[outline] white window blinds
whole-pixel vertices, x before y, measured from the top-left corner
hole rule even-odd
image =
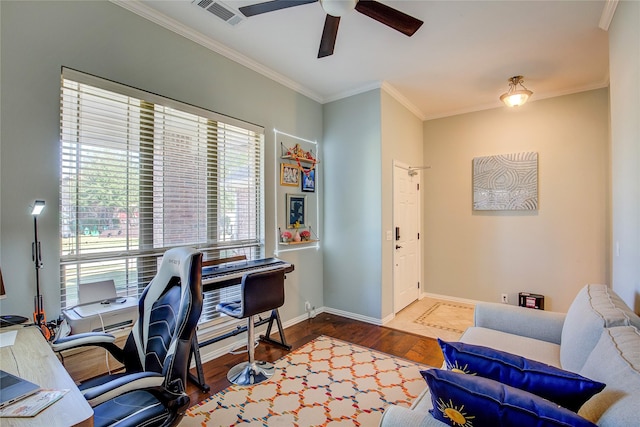
[[[263,222],[262,128],[183,103],[63,67],[61,89],[61,163],[60,202],[61,264],[61,299],[63,308],[77,304],[77,284],[108,279],[115,279],[118,295],[137,295],[155,274],[159,259],[168,248],[179,246],[194,246],[203,251],[206,258],[221,258],[242,254],[251,259],[262,257]],[[218,294],[205,295],[204,321],[211,318]]]

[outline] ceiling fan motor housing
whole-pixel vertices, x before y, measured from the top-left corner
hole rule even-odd
[[[335,17],[341,17],[345,15],[355,9],[358,0],[320,0],[321,5],[324,11],[328,14]]]

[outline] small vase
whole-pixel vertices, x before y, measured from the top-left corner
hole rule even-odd
[[[295,236],[294,234],[292,241],[293,240],[295,242],[299,242],[301,241],[301,237],[298,231],[296,230]]]

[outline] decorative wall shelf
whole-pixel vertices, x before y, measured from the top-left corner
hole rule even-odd
[[[307,244],[312,243],[320,241],[316,239],[314,240],[309,240],[297,242],[292,241],[288,242],[280,242],[281,245],[292,245]]]
[[[302,157],[295,156],[291,155],[285,155],[281,156],[281,158],[286,160],[290,160],[299,161],[303,163],[310,163],[308,164],[320,163],[320,161],[318,160],[314,160]]]
[[[316,232],[320,219],[320,208],[319,195],[317,187],[319,155],[317,142],[309,140],[274,130],[275,147],[276,207],[275,236],[276,242],[275,253],[312,249],[319,246],[320,238]],[[305,235],[309,236],[309,240],[294,241],[290,239],[287,243],[282,241],[282,234],[286,233],[291,237],[295,232],[294,228],[299,228],[298,232],[307,231]]]

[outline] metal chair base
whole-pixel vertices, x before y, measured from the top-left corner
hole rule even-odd
[[[268,362],[260,361],[254,361],[253,363],[247,362],[240,363],[229,370],[227,377],[231,383],[242,386],[254,385],[265,381],[272,377],[275,371],[274,365]]]

